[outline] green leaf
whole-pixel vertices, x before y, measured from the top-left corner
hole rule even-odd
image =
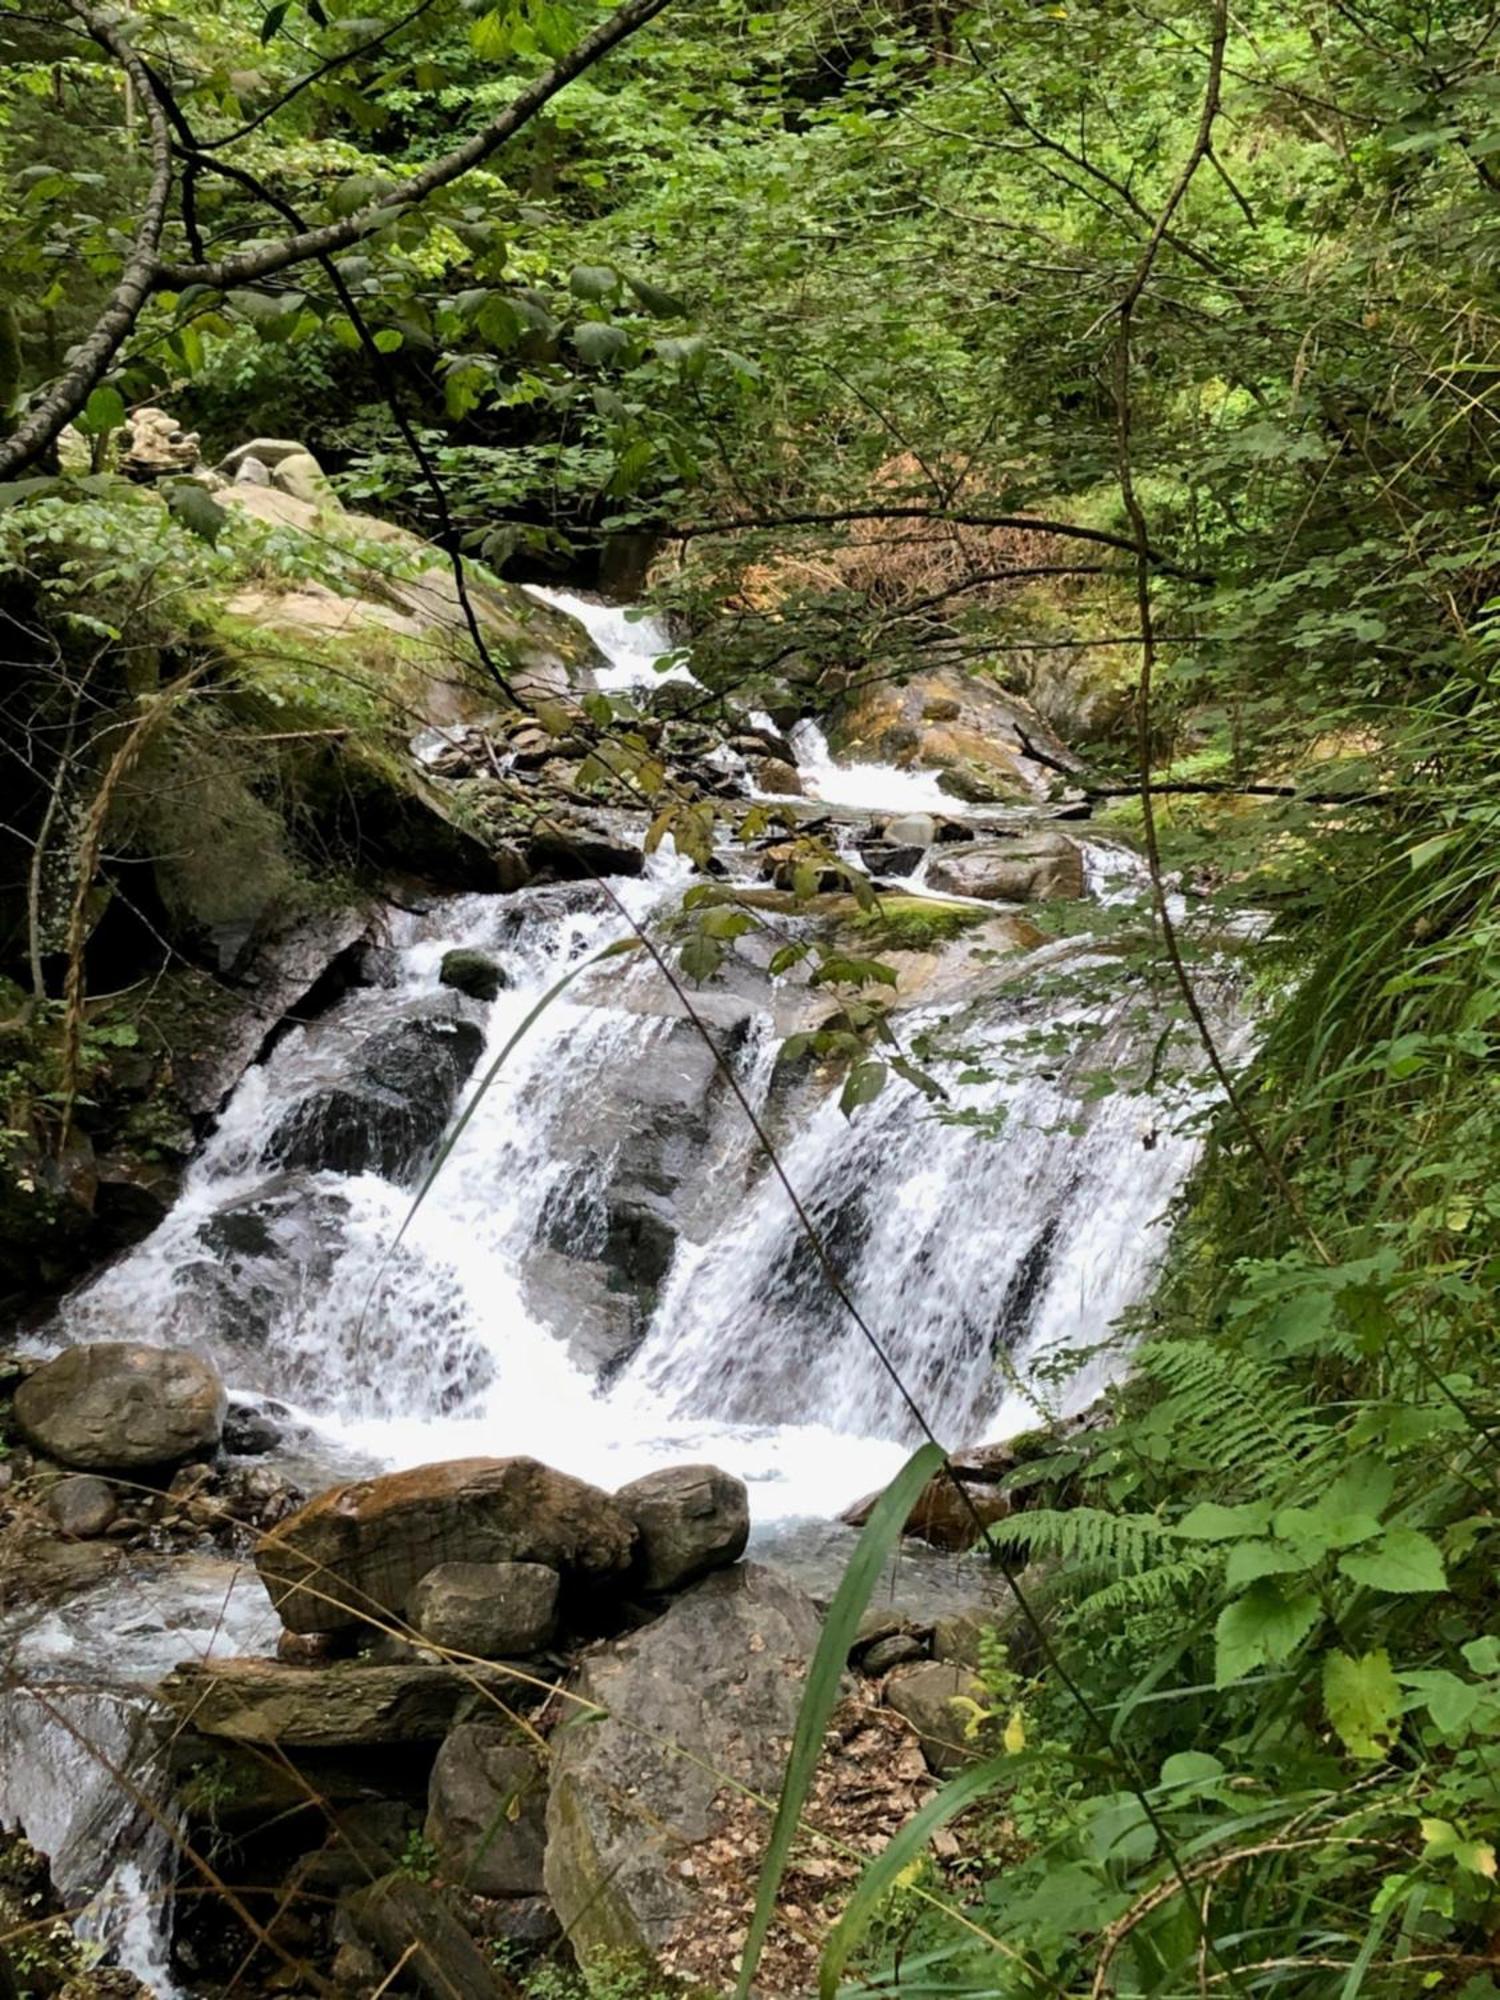
[[[1426,1534],[1414,1529],[1393,1528],[1385,1531],[1375,1548],[1341,1558],[1339,1568],[1346,1577],[1369,1588],[1394,1593],[1422,1593],[1447,1589],[1445,1566],[1439,1548]]]
[[[1468,1725],[1483,1697],[1481,1689],[1446,1670],[1425,1670],[1400,1674],[1401,1685],[1411,1690],[1425,1706],[1435,1726],[1445,1735],[1456,1734]]]
[[[774,1823],[759,1877],[754,1908],[735,1989],[736,2000],[748,2000],[762,1952],[776,1910],[779,1887],[821,1752],[828,1721],[838,1700],[848,1657],[862,1616],[890,1551],[896,1544],[916,1497],[944,1463],[944,1454],[935,1443],[921,1446],[876,1502],[829,1607],[805,1685]]]
[[[1245,1595],[1223,1609],[1216,1624],[1215,1682],[1221,1688],[1264,1666],[1275,1664],[1289,1657],[1320,1621],[1321,1613],[1316,1596],[1306,1591],[1286,1598],[1277,1586],[1265,1580],[1255,1583]]]
[[[617,359],[629,345],[628,335],[621,328],[604,321],[585,321],[575,327],[572,336],[573,344],[580,357],[590,366],[603,366]]]
[[[122,427],[126,421],[126,407],[119,390],[110,385],[101,385],[93,391],[77,421],[77,428],[87,435],[94,436],[103,435]]]
[[[1401,1694],[1384,1647],[1355,1658],[1340,1650],[1329,1651],[1323,1662],[1323,1698],[1328,1719],[1351,1755],[1362,1758],[1384,1757],[1395,1739],[1401,1708]]]
[[[619,287],[619,277],[612,267],[599,265],[578,265],[570,272],[569,287],[575,296],[589,301],[600,301],[613,296]]]
[[[163,488],[167,504],[175,519],[194,534],[213,545],[229,520],[228,511],[218,504],[202,486],[191,480],[178,480]]]
[[[1255,1502],[1237,1506],[1227,1506],[1212,1502],[1204,1502],[1191,1510],[1176,1526],[1175,1532],[1186,1539],[1213,1542],[1260,1535],[1269,1527],[1272,1511],[1270,1503]]]
[[[1236,1544],[1230,1551],[1225,1573],[1226,1584],[1231,1589],[1239,1589],[1263,1576],[1300,1572],[1309,1566],[1301,1552],[1286,1545],[1269,1541],[1253,1540]]]
[[[290,9],[290,0],[278,0],[278,4],[271,6],[264,17],[260,29],[259,38],[262,45],[268,44],[278,32]]]
[[[856,1064],[851,1068],[840,1096],[839,1107],[847,1118],[860,1106],[873,1101],[882,1093],[887,1080],[887,1066],[882,1062],[870,1060]]]
[[[700,933],[687,941],[680,953],[680,964],[686,976],[699,984],[712,977],[722,964],[724,955],[723,948],[717,941]]]
[[[373,337],[373,343],[378,352],[385,354],[394,353],[402,347],[404,337],[397,328],[388,327],[378,330]]]
[[[490,10],[470,27],[470,44],[475,54],[483,61],[496,62],[505,60],[512,50],[512,27],[498,10]]]
[[[685,304],[673,294],[643,278],[627,275],[626,282],[639,301],[652,316],[665,319],[684,316],[687,310]]]

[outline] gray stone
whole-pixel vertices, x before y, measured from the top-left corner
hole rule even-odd
[[[322,508],[340,508],[341,504],[327,476],[314,456],[305,450],[287,454],[271,471],[271,480],[276,489],[306,503]]]
[[[1057,832],[1040,832],[1009,839],[945,846],[929,865],[927,883],[934,891],[987,901],[1024,902],[1056,897],[1079,899],[1084,893],[1083,858],[1076,842]]]
[[[107,1481],[94,1475],[81,1474],[60,1480],[52,1489],[48,1497],[49,1510],[62,1534],[78,1539],[88,1539],[105,1533],[116,1518],[118,1507],[115,1491]]]
[[[400,1968],[401,1978],[432,2000],[495,2000],[499,1987],[495,1970],[436,1889],[398,1870],[361,1889],[347,1893],[339,1903],[339,1926],[348,1941],[364,1947],[376,1958],[387,1985]]]
[[[234,485],[253,485],[267,487],[271,485],[271,474],[266,465],[257,457],[247,454],[240,462],[234,474]]]
[[[234,479],[246,458],[253,458],[268,470],[279,466],[283,461],[299,455],[312,457],[305,444],[298,440],[256,437],[232,450],[220,461],[215,469],[227,478]]]
[[[654,1593],[675,1590],[708,1571],[734,1563],[744,1553],[749,1531],[748,1493],[743,1481],[709,1464],[662,1468],[621,1488],[615,1498],[638,1530],[638,1577],[643,1588]]]
[[[872,1678],[881,1675],[898,1666],[926,1658],[926,1650],[921,1641],[909,1632],[898,1632],[880,1639],[866,1651],[860,1663],[863,1671]]]
[[[227,1395],[217,1372],[193,1352],[117,1341],[72,1347],[31,1374],[15,1393],[13,1407],[17,1422],[33,1446],[65,1465],[91,1471],[139,1470],[176,1464],[218,1443],[227,1409]]]
[[[509,984],[506,974],[496,961],[485,953],[471,948],[457,947],[446,952],[441,962],[439,974],[440,983],[480,1002],[492,1002],[501,990]]]
[[[555,1569],[533,1562],[474,1563],[449,1561],[432,1568],[416,1584],[408,1604],[408,1619],[425,1642],[440,1649],[483,1658],[519,1657],[538,1652],[550,1642],[556,1629],[560,1576]]]
[[[955,1771],[977,1754],[975,1745],[964,1737],[968,1711],[954,1704],[971,1700],[987,1706],[988,1699],[981,1683],[962,1665],[934,1660],[898,1675],[887,1685],[886,1702],[913,1725],[929,1767],[940,1775]]]
[[[933,815],[917,812],[897,816],[886,822],[883,829],[884,840],[895,847],[914,847],[925,850],[933,845],[937,838],[937,823]]]
[[[763,757],[752,765],[751,774],[756,785],[761,791],[780,796],[803,796],[805,789],[801,775],[796,766],[778,757]]]
[[[259,1658],[233,1658],[177,1665],[159,1686],[159,1698],[196,1734],[225,1741],[300,1749],[330,1749],[436,1741],[472,1713],[494,1713],[497,1701],[512,1709],[535,1706],[546,1691],[534,1669],[512,1672],[494,1665],[365,1664],[357,1661],[331,1663],[315,1668]]]
[[[937,1660],[977,1669],[980,1663],[981,1641],[984,1633],[996,1631],[1004,1622],[998,1609],[975,1607],[955,1614],[938,1618],[933,1624],[932,1655]]]
[[[543,1863],[546,1835],[546,1778],[534,1752],[519,1741],[515,1732],[498,1723],[461,1724],[445,1739],[434,1764],[429,1786],[425,1834],[440,1856],[445,1874],[455,1885],[486,1897],[539,1896],[543,1890]]]
[[[736,1786],[774,1795],[781,1783],[805,1674],[822,1623],[813,1602],[779,1573],[750,1563],[709,1577],[674,1601],[663,1617],[587,1658],[572,1691],[605,1712],[601,1720],[554,1735],[545,1873],[547,1893],[585,1972],[626,1956],[658,1950],[677,1924],[700,1908],[691,1870],[694,1850],[723,1829],[725,1798]]]
[[[373,1613],[389,1622],[403,1614],[412,1590],[426,1573],[442,1563],[539,1563],[596,1584],[624,1584],[634,1552],[636,1529],[624,1511],[604,1492],[525,1457],[450,1461],[340,1486],[323,1494],[278,1525],[256,1548],[255,1562],[285,1625],[297,1631],[337,1630]]]

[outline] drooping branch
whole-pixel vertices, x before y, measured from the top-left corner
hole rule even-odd
[[[1133,537],[1034,515],[948,509],[918,505],[889,504],[820,511],[798,511],[677,524],[667,531],[673,539],[684,541],[710,536],[769,529],[845,525],[868,521],[919,520],[958,527],[1013,529],[1079,540],[1137,555],[1139,546]],[[1210,573],[1181,566],[1154,548],[1146,548],[1146,557],[1160,572],[1202,585],[1215,581]]]
[[[667,6],[671,0],[628,0],[522,92],[498,115],[462,145],[431,164],[384,198],[332,222],[219,259],[158,269],[155,282],[159,289],[181,289],[195,283],[222,289],[254,283],[298,263],[336,254],[390,221],[394,212],[408,210],[482,163],[536,116],[554,96]]]
[[[71,419],[81,411],[135,322],[156,280],[158,251],[172,185],[171,145],[168,124],[144,64],[114,23],[81,0],[66,1],[87,32],[117,60],[145,113],[150,138],[151,178],[138,229],[111,298],[89,335],[74,352],[68,366],[8,436],[0,440],[0,479],[7,479],[38,457]]]

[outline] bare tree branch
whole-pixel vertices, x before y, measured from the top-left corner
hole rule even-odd
[[[93,38],[117,60],[145,110],[150,135],[151,179],[140,223],[111,300],[90,333],[75,351],[67,368],[9,435],[0,440],[0,479],[6,479],[35,459],[83,407],[139,315],[156,279],[158,250],[172,182],[171,142],[167,121],[143,63],[117,27],[82,0],[67,0],[67,5]]]

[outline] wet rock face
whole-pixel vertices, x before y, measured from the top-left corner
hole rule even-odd
[[[441,984],[482,1002],[491,1002],[509,982],[501,966],[485,952],[469,948],[457,947],[446,952],[440,966],[439,979]]]
[[[288,1518],[256,1548],[256,1566],[285,1625],[293,1631],[316,1632],[357,1625],[366,1614],[399,1619],[419,1581],[440,1564],[541,1563],[570,1577],[596,1583],[624,1578],[637,1542],[634,1524],[606,1493],[527,1458],[454,1460],[334,1488]]]
[[[495,1700],[511,1708],[535,1706],[541,1693],[533,1668],[523,1677],[498,1666],[334,1663],[316,1668],[248,1657],[179,1665],[159,1684],[160,1699],[197,1734],[233,1743],[278,1744],[290,1750],[357,1748],[371,1745],[435,1742],[471,1713],[493,1713]]]
[[[547,1893],[585,1971],[617,1955],[657,1950],[697,1904],[692,1865],[695,1848],[712,1840],[725,1821],[725,1783],[773,1793],[780,1783],[806,1669],[821,1623],[814,1603],[786,1578],[756,1565],[742,1565],[710,1577],[680,1597],[650,1626],[589,1656],[573,1683],[574,1691],[607,1711],[604,1721],[555,1738],[545,1871]]]
[[[955,796],[980,804],[1043,799],[1064,774],[1080,767],[1061,742],[1024,699],[1003,694],[994,684],[947,667],[914,676],[902,685],[880,682],[845,698],[829,722],[829,742],[837,754],[854,759],[919,767],[948,774],[939,782]]]
[[[743,1481],[711,1465],[689,1465],[658,1470],[623,1487],[614,1497],[636,1526],[639,1535],[638,1576],[642,1588],[651,1592],[672,1591],[713,1569],[735,1562],[746,1548],[749,1530],[748,1493]]]
[[[348,1174],[372,1171],[397,1182],[409,1178],[443,1135],[460,1091],[482,1052],[483,1034],[473,1023],[449,1018],[416,1016],[379,1031],[364,1043],[348,1082],[316,1093],[296,1105],[277,1127],[266,1147],[267,1162],[287,1168],[327,1169]]]
[[[145,1470],[174,1465],[218,1444],[228,1406],[224,1385],[210,1364],[192,1352],[116,1341],[73,1347],[32,1373],[17,1389],[12,1407],[27,1441],[62,1464],[87,1471]]]

